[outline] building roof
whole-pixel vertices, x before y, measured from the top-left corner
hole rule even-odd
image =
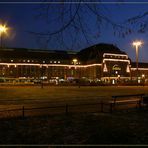
[[[52,50],[35,50],[29,49],[19,48],[16,48],[12,49],[4,49],[0,50],[0,58],[22,58],[26,59],[29,58],[43,60],[69,60],[73,57],[75,57],[76,53],[77,52],[68,51]]]
[[[92,46],[81,50],[78,54],[79,59],[81,59],[83,61],[94,61],[94,60],[99,63],[102,62],[104,52],[105,53],[110,53],[119,54],[123,54],[127,55],[126,53],[122,51],[117,47],[115,45],[111,44],[99,43],[101,44],[94,45]]]
[[[0,59],[3,58],[8,59],[12,58],[13,59],[37,59],[38,61],[43,60],[63,60],[71,62],[73,58],[77,58],[80,63],[82,64],[101,63],[102,63],[103,55],[105,53],[123,54],[127,55],[126,53],[122,51],[117,47],[115,45],[111,44],[100,43],[84,49],[78,52],[74,51],[53,50],[37,50],[31,49],[17,48],[1,49],[0,52]]]

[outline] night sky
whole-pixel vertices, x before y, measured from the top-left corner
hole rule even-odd
[[[1,2],[0,7],[0,22],[6,23],[10,28],[10,32],[8,37],[5,37],[4,42],[6,46],[11,47],[29,48],[36,49],[40,49],[40,47],[37,42],[38,42],[36,38],[32,34],[28,33],[29,31],[38,32],[44,32],[48,29],[48,25],[42,20],[40,20],[36,18],[37,12],[37,8],[39,4],[32,3],[20,4],[21,3],[15,4],[10,3],[6,4],[2,4]],[[135,61],[135,48],[131,46],[132,41],[133,41],[137,39],[143,40],[144,44],[139,50],[139,61],[142,62],[148,62],[148,53],[147,49],[148,41],[147,35],[148,37],[148,31],[145,33],[140,34],[138,33],[133,33],[130,35],[128,35],[124,38],[118,36],[114,36],[111,26],[107,25],[103,25],[105,26],[101,28],[101,34],[97,37],[99,38],[92,40],[93,44],[102,43],[111,43],[115,44],[121,49],[126,52],[133,61]],[[148,10],[148,3],[144,4],[140,4],[134,3],[136,4],[121,4],[117,5],[113,4],[103,4],[106,8],[106,15],[110,17],[115,22],[122,22],[127,19],[134,16],[141,14],[142,14]],[[48,45],[48,49],[65,49],[62,47],[60,47],[59,43],[55,40]],[[87,44],[82,42],[81,49],[90,46]],[[90,25],[93,25],[94,21],[90,21]],[[75,48],[75,50],[80,50],[80,47]],[[68,41],[67,39],[67,43],[68,45]]]

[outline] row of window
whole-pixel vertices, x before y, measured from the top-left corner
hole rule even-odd
[[[124,59],[128,59],[127,56],[118,56],[108,55],[103,56],[106,58],[113,58]]]
[[[25,62],[30,63],[39,63],[39,61],[35,60],[24,60],[26,59],[22,60],[14,61],[12,58],[10,61],[11,63],[16,62],[20,62],[21,63],[22,62],[27,63]],[[62,62],[60,61],[52,61],[46,62],[48,61],[42,61],[42,63],[46,64],[44,63],[56,64],[60,64]],[[77,63],[72,62],[72,64],[78,65],[82,64],[79,62],[75,62]],[[0,61],[2,61],[1,58]]]
[[[19,60],[19,62],[29,62],[27,63],[39,62],[36,60]],[[62,63],[59,61],[50,61],[50,63]],[[12,62],[14,62],[14,60],[9,60]],[[41,61],[44,63],[46,63],[46,61]]]

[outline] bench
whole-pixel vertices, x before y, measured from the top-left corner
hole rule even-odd
[[[143,97],[146,95],[144,94],[132,94],[128,95],[122,95],[112,96],[112,100],[109,102],[110,106],[110,111],[111,113],[114,107],[115,109],[115,105],[118,104],[125,104],[134,103],[138,104],[139,108],[141,107],[141,104],[143,100]]]

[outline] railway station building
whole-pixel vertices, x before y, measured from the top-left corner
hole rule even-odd
[[[101,43],[81,50],[77,52],[75,51],[48,50],[39,50],[27,49],[9,48],[0,50],[0,81],[3,82],[7,81],[8,82],[16,81],[21,79],[28,80],[37,81],[43,79],[49,82],[56,81],[57,83],[65,81],[70,81],[78,79],[78,80],[82,79],[90,81],[99,81],[99,82],[115,84],[119,82],[134,81],[138,79],[139,84],[144,81],[146,82],[148,78],[148,63],[138,63],[138,72],[136,67],[136,63],[132,62],[128,55],[124,52],[114,45]]]

